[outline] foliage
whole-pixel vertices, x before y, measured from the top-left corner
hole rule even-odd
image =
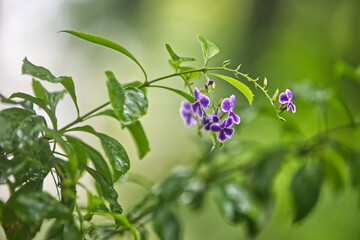
[[[178,204],[185,205],[198,210],[208,195],[214,198],[225,221],[231,224],[244,224],[250,237],[255,236],[266,223],[265,213],[272,205],[274,179],[286,164],[292,163],[298,166],[288,187],[293,199],[294,207],[293,222],[303,221],[315,207],[321,192],[322,185],[329,184],[336,190],[343,188],[347,179],[347,167],[354,187],[359,188],[360,153],[356,144],[337,137],[335,133],[347,131],[348,138],[356,138],[358,112],[352,112],[338,90],[329,88],[321,89],[307,83],[293,87],[294,94],[288,89],[279,95],[278,88],[271,97],[268,93],[268,82],[265,78],[262,84],[240,71],[240,65],[235,69],[228,68],[230,61],[225,61],[221,67],[208,67],[209,61],[221,51],[216,45],[203,37],[198,36],[204,59],[203,67],[197,68],[182,65],[196,60],[189,57],[179,57],[167,43],[166,48],[170,56],[169,62],[176,72],[149,81],[145,70],[136,58],[123,46],[98,36],[71,31],[63,31],[85,40],[114,50],[126,56],[139,66],[144,75],[144,82],[136,81],[124,84],[120,83],[111,71],[106,72],[109,101],[81,116],[77,102],[74,83],[71,77],[64,76],[56,77],[47,68],[33,64],[25,57],[22,68],[22,72],[33,77],[32,84],[34,96],[20,92],[13,94],[8,98],[0,94],[1,102],[13,106],[0,112],[0,184],[7,184],[12,195],[5,203],[0,202],[0,220],[8,239],[30,239],[38,233],[45,219],[53,219],[45,239],[107,239],[115,235],[131,234],[134,239],[147,239],[145,226],[150,218],[155,233],[162,239],[180,239],[183,226],[176,212]],[[118,195],[113,185],[125,176],[130,168],[130,160],[123,145],[112,137],[97,131],[92,127],[83,123],[90,118],[110,116],[120,123],[121,127],[129,130],[133,138],[140,160],[150,151],[149,142],[139,119],[147,113],[149,103],[146,93],[148,87],[162,88],[179,95],[185,99],[181,107],[181,114],[187,126],[197,125],[199,134],[206,131],[212,140],[211,144],[204,140],[205,149],[203,155],[193,167],[179,167],[161,182],[152,187],[150,192],[125,214],[118,201]],[[229,83],[242,93],[252,107],[254,97],[253,90],[238,78],[246,80],[262,93],[273,109],[278,120],[274,125],[284,125],[283,134],[290,137],[286,144],[282,141],[265,148],[256,144],[237,152],[233,149],[247,143],[236,132],[241,130],[240,118],[235,112],[235,95],[225,98],[218,104],[212,98],[218,78]],[[351,121],[331,128],[327,126],[312,137],[305,137],[295,120],[287,121],[279,115],[286,110],[296,111],[292,100],[293,96],[301,101],[310,103],[312,108],[326,110],[318,112],[325,114],[341,105]],[[67,92],[70,96],[77,110],[77,119],[59,129],[56,114],[56,106]],[[81,131],[96,136],[100,142],[106,157],[82,140],[72,135],[73,131]],[[354,84],[358,84],[358,71],[342,62],[336,67],[339,78],[355,79]],[[171,77],[181,77],[186,91],[154,84]],[[49,173],[53,178],[59,196],[53,196],[42,190],[44,179]],[[86,172],[94,179],[97,191],[93,193],[78,181]],[[64,91],[50,92],[41,85],[41,80],[63,85]],[[77,190],[80,186],[87,191],[87,206],[78,205]],[[194,81],[202,81],[201,75],[205,78],[204,88],[193,88]],[[99,224],[98,218],[112,219],[112,223]],[[42,109],[47,116],[40,115],[34,105]],[[230,159],[243,159],[235,165]],[[276,107],[278,96],[281,103]],[[224,71],[232,76],[223,75]]]

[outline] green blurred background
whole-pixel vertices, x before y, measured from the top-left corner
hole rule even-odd
[[[267,77],[270,93],[278,88],[282,91],[308,79],[314,86],[327,87],[331,84],[339,88],[344,93],[351,109],[357,110],[360,100],[359,87],[346,81],[337,83],[334,72],[335,63],[341,60],[355,67],[360,63],[358,47],[360,42],[360,0],[320,0],[316,1],[264,0],[191,0],[174,1],[170,0],[61,0],[0,0],[0,92],[6,96],[17,91],[32,93],[30,78],[21,75],[20,67],[25,56],[35,64],[45,66],[57,75],[70,75],[74,78],[80,109],[84,113],[107,101],[104,70],[112,70],[120,82],[142,80],[142,75],[136,65],[117,53],[56,32],[66,29],[95,34],[108,38],[125,46],[144,65],[150,79],[172,73],[164,45],[168,42],[180,56],[196,57],[199,61],[193,65],[201,68],[201,51],[196,37],[197,33],[216,43],[222,52],[209,65],[219,65],[225,60],[230,59],[235,67],[242,63],[241,70],[253,77]],[[142,121],[151,145],[151,152],[141,161],[137,160],[136,151],[128,132],[122,131],[117,123],[110,119],[96,119],[90,120],[97,130],[117,138],[124,146],[132,160],[131,173],[144,175],[152,182],[156,182],[168,175],[173,167],[179,165],[192,165],[201,154],[203,149],[195,130],[185,128],[179,115],[180,97],[159,89],[149,89],[149,111]],[[274,210],[268,213],[269,219],[257,239],[360,239],[360,223],[357,193],[349,187],[335,193],[325,186],[315,209],[302,224],[291,224],[291,202],[288,189],[291,175],[297,167],[289,163],[282,170],[275,180]],[[212,199],[207,197],[204,206],[196,213],[182,206],[178,211],[183,228],[183,239],[247,239],[242,225],[230,226],[223,221]],[[249,110],[245,99],[240,94],[235,96],[241,101],[237,107],[242,120],[241,136],[268,146],[286,141],[274,115],[261,114],[263,107],[271,108],[264,96],[254,89],[254,111]],[[300,101],[296,102],[297,114],[285,113],[290,122],[296,121],[304,136],[311,136],[324,127],[319,121],[316,112]],[[126,210],[138,202],[146,190],[134,184],[117,184],[119,200]],[[58,108],[58,121],[64,125],[77,116],[68,96]],[[216,98],[233,94],[235,90],[230,85],[218,83]],[[328,122],[329,127],[344,123],[344,112],[338,110]],[[169,86],[182,88],[181,80],[173,78],[166,81]],[[6,188],[0,188],[0,199],[6,199],[8,195]],[[47,189],[55,194],[53,184],[50,179]],[[100,146],[95,138],[90,140],[93,146]],[[152,232],[150,239],[158,239]]]

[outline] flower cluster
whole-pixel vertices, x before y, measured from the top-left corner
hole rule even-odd
[[[218,133],[217,138],[221,143],[232,137],[234,130],[232,127],[234,123],[239,125],[240,121],[240,117],[235,114],[233,110],[235,106],[235,96],[233,95],[229,98],[224,99],[221,104],[221,110],[217,108],[214,109],[211,115],[207,115],[205,111],[210,105],[210,100],[207,96],[203,94],[195,87],[194,94],[194,103],[191,104],[190,102],[186,100],[182,102],[180,109],[180,113],[186,125],[189,127],[198,123],[204,127],[205,131],[210,131],[214,133]],[[214,82],[211,79],[205,86],[206,92]],[[223,121],[220,123],[221,119]]]

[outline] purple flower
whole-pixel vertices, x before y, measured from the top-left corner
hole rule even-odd
[[[216,124],[212,124],[210,128],[212,132],[217,133],[215,132],[219,132],[217,139],[221,142],[225,142],[228,137],[230,139],[234,132],[234,129],[230,128],[233,125],[234,121],[233,119],[229,117],[230,118],[225,119],[220,125]]]
[[[188,127],[190,127],[194,124],[197,124],[197,121],[192,111],[191,107],[191,103],[189,101],[185,100],[186,101],[183,101],[180,108],[180,112],[181,116],[183,119],[185,123]]]
[[[286,108],[287,110],[287,111],[291,108],[293,113],[297,112],[296,111],[296,106],[292,103],[292,99],[293,95],[291,91],[288,89],[287,88],[285,92],[280,94],[279,98],[279,102],[284,105],[287,104]]]
[[[210,99],[206,96],[200,93],[200,91],[196,88],[195,87],[194,93],[195,99],[195,103],[191,104],[191,107],[195,115],[197,114],[200,118],[203,116],[203,113],[202,106],[204,110],[208,107],[210,103]]]
[[[233,112],[233,108],[235,107],[235,96],[233,95],[229,97],[231,98],[225,98],[222,102],[221,107],[223,112],[227,112],[229,113],[228,116],[233,119],[234,123],[239,124],[240,122],[240,117]]]
[[[215,123],[219,123],[219,118],[218,116],[214,114],[214,111],[213,114],[210,116],[204,116],[203,118],[203,122],[204,128],[207,132],[208,131],[210,130],[212,124]]]

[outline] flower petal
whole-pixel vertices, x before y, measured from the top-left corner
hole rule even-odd
[[[237,115],[232,111],[229,112],[229,117],[233,119],[234,123],[239,124],[240,122],[240,117]]]
[[[231,109],[231,102],[229,98],[225,98],[222,102],[221,107],[222,111],[225,112],[229,112]]]
[[[202,95],[200,99],[200,102],[203,108],[205,109],[209,106],[210,102],[210,100],[207,96],[203,95]]]
[[[232,128],[224,128],[223,130],[225,134],[228,138],[232,138],[231,137],[233,134],[235,130]]]
[[[226,120],[225,127],[231,127],[233,125],[234,121],[233,119],[229,117],[228,119],[224,120],[224,123]]]
[[[196,114],[197,109],[199,104],[200,103],[196,102],[192,104],[191,105],[192,112]]]
[[[221,127],[217,124],[212,124],[210,127],[211,131],[215,133],[220,131],[221,129]]]
[[[205,125],[204,126],[205,131],[209,131],[211,128],[212,124],[210,123],[209,123]]]
[[[191,115],[190,115],[186,118],[185,122],[186,126],[191,127],[192,125],[196,125],[197,123],[196,119]]]
[[[281,104],[285,104],[288,103],[289,99],[286,93],[281,93],[279,97],[279,101]]]
[[[289,103],[287,107],[288,109],[286,110],[289,110],[291,106],[291,108],[293,113],[297,112],[296,111],[296,107],[292,102],[290,103]]]
[[[291,91],[288,89],[287,88],[285,92],[289,99],[292,99],[293,95]]]
[[[224,142],[226,139],[227,138],[225,132],[222,130],[221,130],[218,136],[219,137],[217,137],[220,142]]]
[[[232,95],[230,97],[230,102],[231,108],[234,108],[235,106],[235,97],[236,96]]]
[[[220,123],[218,122],[220,121],[218,116],[217,115],[213,115],[212,118],[212,122],[216,123]]]
[[[200,91],[195,87],[194,92],[195,102],[199,100],[201,95]]]

